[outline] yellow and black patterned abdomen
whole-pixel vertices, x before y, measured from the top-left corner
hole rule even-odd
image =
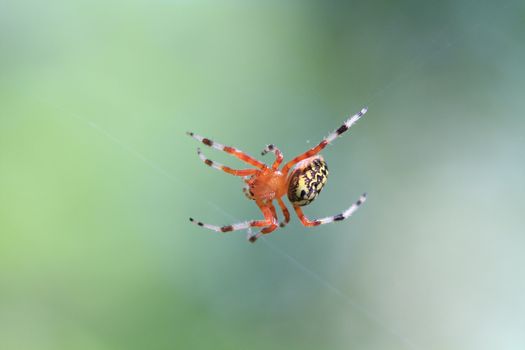
[[[288,198],[293,205],[303,206],[307,205],[317,198],[323,187],[326,183],[328,174],[328,169],[326,163],[321,156],[315,156],[298,163],[294,168],[290,178],[288,189]]]

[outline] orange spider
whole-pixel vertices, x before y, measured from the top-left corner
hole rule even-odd
[[[276,158],[271,167],[235,148],[223,145],[188,131],[188,135],[210,147],[226,152],[257,168],[251,169],[236,170],[208,159],[198,150],[199,157],[207,165],[230,174],[243,177],[245,184],[243,191],[248,198],[254,201],[264,215],[264,220],[253,220],[221,227],[200,222],[190,217],[190,221],[200,226],[219,232],[226,232],[247,229],[249,233],[248,238],[250,242],[255,242],[261,235],[270,233],[279,227],[283,227],[290,221],[290,214],[281,198],[286,194],[300,220],[304,226],[316,226],[346,219],[351,216],[366,199],[366,192],[356,202],[341,214],[320,219],[309,220],[303,213],[301,207],[310,204],[320,193],[327,180],[328,168],[323,158],[318,153],[357,122],[367,111],[366,106],[358,113],[346,120],[343,125],[333,132],[316,146],[286,163],[281,170],[278,169],[283,160],[283,156],[279,149],[270,144],[262,151],[262,155],[273,152]],[[284,215],[284,223],[278,223],[276,209],[271,201],[276,200]],[[261,231],[255,235],[251,234],[251,227],[262,227]]]

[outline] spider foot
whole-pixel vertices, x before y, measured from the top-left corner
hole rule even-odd
[[[275,146],[272,144],[270,144],[266,146],[261,153],[262,156],[266,155],[267,153],[272,152],[275,150]]]
[[[276,147],[272,144],[269,144],[262,150],[261,155],[263,156],[269,153],[273,153],[277,157],[272,165],[272,169],[277,169],[283,160],[283,155],[281,151]]]
[[[250,227],[247,231],[247,240],[252,243],[256,242],[256,240],[263,234],[261,233],[256,233],[254,234]]]

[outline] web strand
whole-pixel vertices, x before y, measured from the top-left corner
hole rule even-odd
[[[264,236],[260,239],[266,244],[269,249],[289,262],[300,270],[305,274],[309,276],[337,296],[350,307],[357,311],[388,333],[403,343],[408,348],[414,350],[419,349],[413,341],[397,332],[380,320],[380,318],[367,309],[360,305],[334,285],[319,275],[319,274],[308,268],[298,260],[269,242]]]
[[[387,325],[377,316],[361,305],[344,293],[338,288],[302,263],[284,251],[278,248],[263,237],[262,241],[264,242],[265,246],[275,254],[286,260],[322,286],[329,290],[347,305],[360,313],[390,335],[397,339],[409,349],[418,349],[419,347],[410,339],[396,331]],[[379,88],[370,96],[366,105],[373,105],[378,98],[383,96],[404,81],[406,81],[408,76],[415,73],[419,68],[420,70],[429,59],[426,57],[432,56],[457,44],[465,38],[466,32],[451,41],[446,41],[445,45],[441,44],[426,54],[416,54],[410,61],[406,68],[399,73],[387,83]],[[183,184],[181,180],[147,157],[96,123],[88,119],[59,107],[48,103],[46,99],[40,98],[40,100],[54,108],[59,109],[79,120],[106,137],[125,151],[132,155],[158,173],[182,186]],[[235,221],[235,217],[210,200],[205,201],[217,211]],[[445,30],[446,26],[443,26],[436,37],[440,37]],[[433,39],[431,46],[437,41],[441,41],[441,39]],[[471,30],[480,26],[483,23],[479,22]],[[190,185],[194,191],[200,192],[195,187]],[[508,4],[501,8],[508,8]],[[184,184],[184,188],[188,185]],[[200,198],[207,198],[203,196]]]
[[[386,332],[390,334],[406,345],[410,350],[416,350],[417,348],[412,341],[396,332],[387,326],[376,316],[353,300],[339,289],[293,257],[282,250],[271,244],[263,237],[261,238],[265,245],[275,254],[284,258],[303,272],[336,295],[344,302],[352,308],[359,312]],[[50,106],[61,110],[86,124],[107,138],[112,142],[145,164],[158,173],[175,182],[182,185],[182,181],[155,162],[114,135],[94,122],[75,113],[71,113],[55,106]],[[212,201],[206,200],[207,203],[223,215],[235,221],[239,221],[239,219],[223,209]],[[199,192],[194,186],[189,185],[193,191]],[[41,101],[49,105],[45,100],[41,99]]]

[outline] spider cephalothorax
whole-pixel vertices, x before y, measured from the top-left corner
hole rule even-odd
[[[200,226],[219,232],[227,232],[237,230],[248,229],[250,233],[252,227],[262,227],[261,231],[254,235],[249,234],[249,239],[252,243],[263,234],[270,233],[280,226],[284,226],[290,221],[290,214],[281,198],[286,194],[298,217],[305,226],[315,226],[345,219],[352,215],[366,199],[365,193],[355,203],[342,213],[337,215],[320,219],[310,220],[303,213],[301,207],[310,204],[320,193],[327,180],[328,170],[326,163],[318,153],[348,129],[367,112],[367,108],[363,108],[360,112],[345,121],[344,124],[317,145],[304,153],[294,158],[278,170],[283,160],[283,156],[279,149],[272,145],[268,145],[262,152],[262,156],[272,151],[276,158],[271,167],[261,162],[241,151],[232,147],[222,145],[204,137],[188,132],[190,136],[210,147],[226,152],[255,167],[251,169],[236,170],[208,159],[198,150],[198,154],[202,161],[209,166],[233,175],[243,177],[245,184],[243,191],[249,200],[254,200],[264,215],[264,220],[253,220],[226,226],[217,226],[203,223],[190,218],[190,220]],[[278,223],[276,210],[273,204],[275,199],[284,214],[284,222]]]

